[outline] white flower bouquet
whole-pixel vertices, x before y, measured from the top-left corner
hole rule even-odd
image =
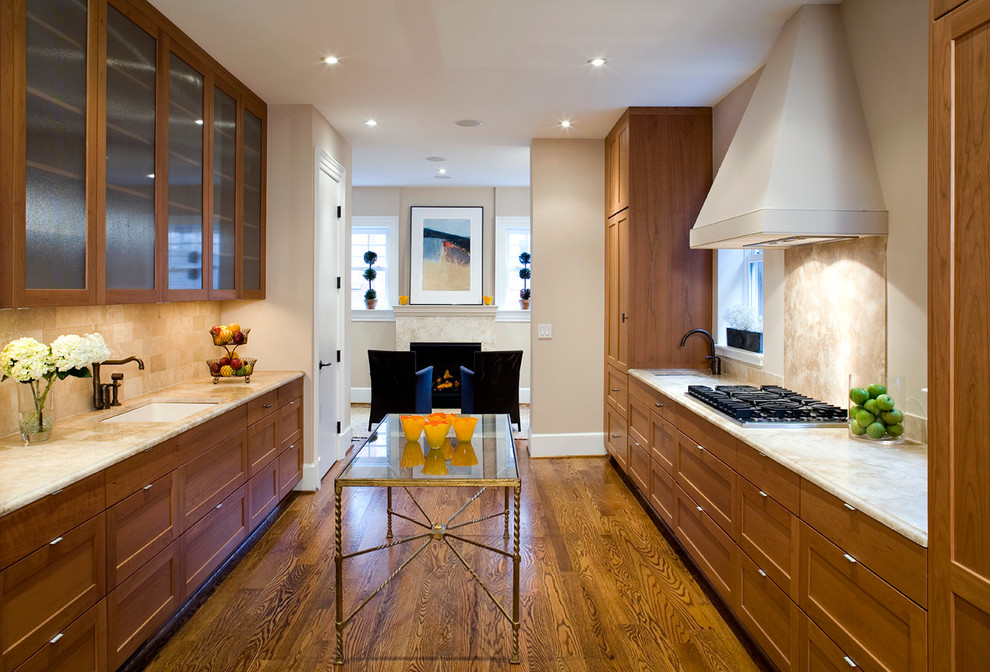
[[[30,337],[17,339],[7,344],[0,353],[0,381],[10,378],[30,387],[33,409],[22,409],[20,424],[21,433],[27,441],[29,436],[43,435],[42,441],[50,433],[54,419],[50,411],[45,418],[46,402],[54,381],[70,377],[86,378],[91,376],[90,366],[106,359],[110,354],[103,337],[98,333],[81,335],[60,335],[49,347]]]

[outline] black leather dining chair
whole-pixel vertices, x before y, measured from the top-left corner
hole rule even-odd
[[[416,353],[409,351],[368,350],[371,385],[371,406],[368,427],[369,431],[389,413],[432,413],[432,366],[416,371]]]
[[[510,351],[479,351],[474,353],[474,369],[461,366],[461,409],[463,413],[507,413],[510,417],[511,422],[521,430],[519,394],[519,382],[523,350],[512,350]]]

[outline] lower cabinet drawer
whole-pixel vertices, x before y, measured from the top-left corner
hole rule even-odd
[[[620,469],[625,473],[628,469],[627,429],[625,418],[608,403],[605,408],[605,441],[608,452],[616,461]]]
[[[222,502],[218,504],[198,522],[185,532],[180,538],[182,593],[183,600],[188,599],[227,558],[248,535],[249,519],[245,484]]]
[[[283,499],[301,480],[302,476],[303,456],[303,442],[301,436],[297,442],[289,445],[279,456],[277,474],[279,485],[279,500]]]
[[[4,570],[0,575],[0,669],[12,670],[60,634],[63,630],[100,601],[106,595],[106,539],[105,514],[100,515],[85,522]]]
[[[628,434],[628,474],[637,487],[644,496],[648,497],[651,465],[650,450],[631,429]]]
[[[278,440],[280,444],[285,444],[286,441],[291,439],[295,433],[301,433],[304,424],[303,417],[304,407],[302,397],[297,397],[287,403],[278,410]]]
[[[741,477],[737,479],[738,493],[738,543],[742,551],[749,555],[792,600],[797,600],[797,577],[800,553],[800,520],[768,494]]]
[[[683,434],[677,432],[678,448],[676,481],[728,535],[733,534],[733,512],[736,484],[736,473],[712,453]]]
[[[606,399],[614,404],[623,416],[627,413],[628,395],[628,376],[625,372],[614,369],[610,366],[606,366],[606,371],[605,375],[606,383]]]
[[[183,465],[179,470],[181,493],[183,529],[188,529],[197,521],[209,512],[219,503],[245,483],[247,479],[246,450],[247,432],[243,430],[237,434],[205,451],[198,457]]]
[[[677,509],[675,517],[676,527],[676,535],[690,555],[723,597],[732,605],[736,584],[733,568],[739,548],[684,490],[677,486]]]
[[[657,461],[651,460],[650,486],[649,499],[654,509],[661,518],[673,529],[675,525],[674,519],[676,508],[676,496],[674,478]]]
[[[107,600],[108,608],[108,660],[110,669],[115,670],[170,618],[180,605],[180,585],[178,565],[178,543],[173,543],[163,550],[109,594]]]
[[[781,672],[798,671],[797,657],[800,627],[800,611],[795,603],[744,553],[739,553],[737,601],[733,606],[741,622]]]
[[[108,669],[106,651],[106,601],[100,601],[54,637],[18,668],[14,672],[103,672]]]
[[[110,591],[175,540],[181,532],[181,523],[179,515],[178,472],[173,472],[145,486],[139,491],[110,508],[107,513],[107,540],[108,584]]]
[[[281,445],[277,435],[277,414],[272,414],[250,426],[247,430],[247,446],[248,464],[247,477],[249,478],[253,476],[266,466],[279,454]]]
[[[672,475],[676,473],[677,445],[677,431],[671,424],[654,413],[652,417],[652,426],[651,449],[652,459],[660,464]]]
[[[858,664],[825,635],[807,616],[802,615],[801,619],[799,639],[799,672],[847,672],[859,668]]]
[[[807,615],[863,669],[881,672],[922,672],[927,669],[927,614],[919,606],[878,577],[848,554],[807,525],[802,523],[801,536],[800,606]]]
[[[248,481],[247,499],[249,518],[249,530],[253,531],[276,507],[280,498],[280,491],[278,473],[279,460],[272,461]]]

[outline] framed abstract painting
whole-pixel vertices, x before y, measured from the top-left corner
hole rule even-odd
[[[410,214],[411,231],[410,304],[441,304],[482,305],[483,207],[434,207],[412,206]]]

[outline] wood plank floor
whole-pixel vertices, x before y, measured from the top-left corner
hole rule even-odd
[[[447,672],[499,670],[581,672],[629,671],[746,672],[764,669],[750,656],[605,458],[529,460],[523,447],[519,452],[523,486],[521,513],[521,666],[510,666],[511,628],[447,547],[434,542],[358,614],[344,632],[346,670]],[[335,650],[333,487],[329,475],[321,492],[298,495],[246,557],[145,669],[152,671],[332,670]],[[385,490],[353,488],[344,490],[344,552],[385,542]],[[345,561],[345,610],[349,612],[419,546],[414,542]],[[473,546],[457,546],[511,612],[511,561]],[[414,493],[426,510],[453,513],[472,493],[422,488]],[[503,548],[501,518],[470,527],[472,539]],[[501,509],[502,492],[487,492],[461,515],[470,520]],[[416,518],[415,507],[401,490],[394,490],[394,508]],[[411,523],[395,520],[395,537],[419,531]]]

